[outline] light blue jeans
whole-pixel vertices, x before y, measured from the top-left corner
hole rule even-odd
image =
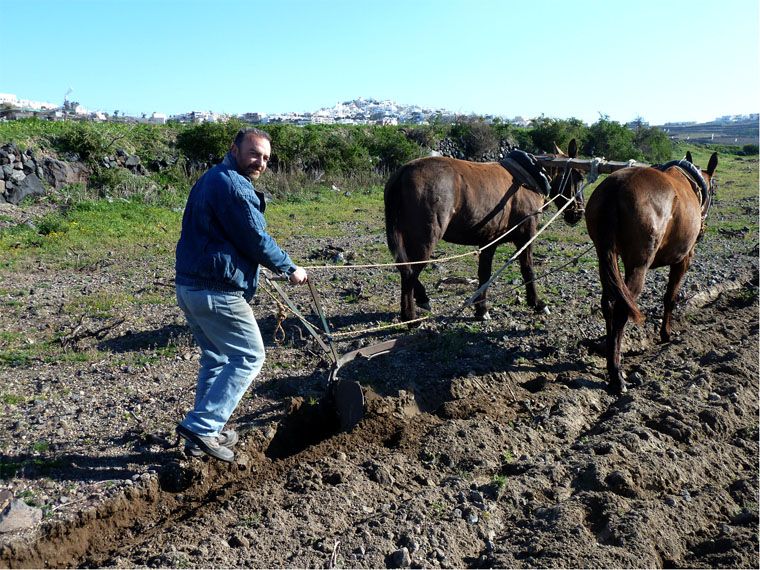
[[[264,363],[265,353],[263,341],[251,307],[241,295],[186,286],[176,285],[177,303],[186,316],[190,328],[201,350],[200,367],[197,380],[194,407],[181,422],[184,427],[201,436],[214,436],[220,433]]]

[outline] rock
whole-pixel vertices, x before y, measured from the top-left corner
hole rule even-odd
[[[407,568],[411,566],[411,556],[408,549],[405,546],[390,555],[390,567],[395,568]]]
[[[82,165],[78,163],[68,163],[49,157],[45,157],[42,161],[41,167],[44,174],[44,180],[51,186],[56,189],[60,188],[66,185],[82,182],[86,182],[88,174],[86,168]]]
[[[392,485],[395,481],[385,466],[375,463],[369,463],[364,465],[364,469],[369,479],[381,485]]]
[[[19,182],[14,182],[12,188],[6,183],[6,190],[4,194],[4,200],[11,204],[18,205],[22,200],[28,196],[41,196],[45,194],[46,190],[40,179],[35,174],[31,174],[25,177]]]
[[[13,499],[13,494],[10,490],[6,489],[2,489],[0,492],[0,512],[4,511],[9,504],[10,504]]]
[[[32,528],[42,520],[42,510],[38,508],[30,506],[20,499],[15,499],[0,515],[0,533],[4,533]]]
[[[229,545],[234,548],[250,548],[250,541],[244,535],[238,534],[233,534],[228,541]]]

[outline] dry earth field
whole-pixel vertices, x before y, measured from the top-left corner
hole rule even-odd
[[[234,465],[184,457],[173,436],[174,425],[191,403],[198,355],[172,296],[173,258],[146,243],[140,256],[105,255],[95,265],[62,271],[49,261],[1,271],[0,332],[27,334],[30,343],[62,332],[71,358],[0,366],[0,460],[4,503],[18,497],[42,511],[44,521],[30,529],[0,535],[0,567],[628,567],[758,567],[758,158],[720,158],[718,199],[676,308],[673,342],[660,344],[657,329],[667,271],[650,272],[640,304],[647,318],[644,326],[628,326],[623,361],[633,387],[619,399],[606,392],[604,359],[599,349],[604,327],[599,305],[600,288],[585,228],[555,225],[535,248],[540,293],[551,309],[538,315],[524,305],[524,290],[513,271],[493,286],[491,322],[475,322],[470,311],[448,321],[432,318],[415,331],[391,330],[339,338],[341,353],[409,333],[414,340],[402,351],[346,364],[340,375],[363,383],[369,396],[366,417],[351,433],[341,433],[323,400],[328,367],[322,351],[292,316],[278,330],[276,305],[263,289],[253,303],[269,350],[264,372],[231,421],[242,437]],[[392,269],[312,269],[332,329],[344,333],[397,319],[398,276]],[[330,228],[330,237],[316,237],[306,219],[301,232],[275,235],[296,260],[308,265],[333,265],[337,251],[354,264],[386,259],[380,202],[375,210]],[[453,264],[435,264],[423,273],[438,315],[457,305],[474,290],[475,261],[468,258]],[[61,308],[82,297],[132,298],[123,310],[113,307],[107,317],[79,319]],[[310,315],[307,288],[287,288],[295,301]],[[4,209],[5,218],[34,219],[34,207]],[[512,252],[505,245],[497,256],[497,268]],[[459,249],[441,245],[437,257]]]

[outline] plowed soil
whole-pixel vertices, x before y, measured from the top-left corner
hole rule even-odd
[[[667,270],[650,271],[640,305],[647,318],[644,325],[627,327],[623,361],[632,388],[622,398],[607,393],[601,342],[604,331],[596,266],[584,228],[576,228],[573,239],[548,239],[536,249],[538,275],[581,254],[581,262],[544,276],[538,287],[550,310],[538,314],[525,306],[523,286],[506,280],[494,284],[490,322],[474,321],[471,308],[449,320],[431,319],[414,331],[388,330],[339,339],[340,353],[402,335],[412,340],[397,352],[351,362],[340,370],[341,377],[361,382],[367,396],[366,416],[351,432],[341,433],[326,393],[327,356],[291,315],[279,329],[275,303],[262,289],[253,304],[269,349],[264,371],[230,422],[242,434],[234,465],[185,457],[173,434],[174,425],[191,403],[198,357],[179,310],[171,303],[172,258],[147,256],[140,266],[108,258],[88,271],[58,272],[42,266],[32,273],[2,274],[6,298],[13,297],[25,309],[0,316],[1,330],[65,331],[76,355],[96,346],[104,358],[0,368],[2,392],[26,395],[22,401],[1,403],[0,428],[4,469],[3,487],[44,509],[44,523],[21,533],[0,535],[0,566],[17,567],[468,567],[758,567],[758,256],[756,232],[710,231],[699,245],[676,310],[673,342],[660,344],[657,329]],[[313,271],[331,327],[338,332],[365,328],[397,319],[398,276],[393,270]],[[298,236],[280,240],[295,259],[308,264],[329,264],[333,251],[367,262],[354,252],[384,244],[381,216],[376,226],[343,228],[342,238],[320,239]],[[112,319],[104,331],[93,321],[75,322],[59,309],[72,292],[85,290],[169,298]],[[423,273],[437,315],[457,306],[474,290],[475,262],[467,261],[455,270],[441,263]],[[757,227],[757,199],[717,204],[711,216]],[[303,311],[311,315],[307,288],[286,288]],[[495,263],[512,253],[506,245]]]

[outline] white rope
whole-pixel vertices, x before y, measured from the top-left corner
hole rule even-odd
[[[485,291],[514,260],[518,258],[521,253],[530,246],[567,207],[574,203],[574,199],[570,199],[556,212],[548,222],[537,231],[535,235],[512,255],[498,271],[494,273],[488,281],[479,287],[475,293],[469,298],[452,314],[455,315],[459,313],[468,306],[473,304],[475,300]],[[586,185],[584,181],[576,195],[582,193]]]
[[[586,177],[587,183],[591,184],[595,182],[599,175],[599,166],[606,161],[603,157],[595,157],[591,159],[589,172]]]
[[[478,256],[487,248],[502,240],[513,231],[532,217],[543,212],[543,210],[557,199],[561,194],[557,194],[555,197],[547,201],[536,211],[527,215],[519,222],[498,237],[487,244],[474,250],[465,253],[453,255],[441,258],[406,262],[396,262],[369,264],[323,265],[303,265],[302,267],[309,270],[320,269],[358,269],[409,266],[414,265],[432,263],[430,262],[442,263],[469,256]]]

